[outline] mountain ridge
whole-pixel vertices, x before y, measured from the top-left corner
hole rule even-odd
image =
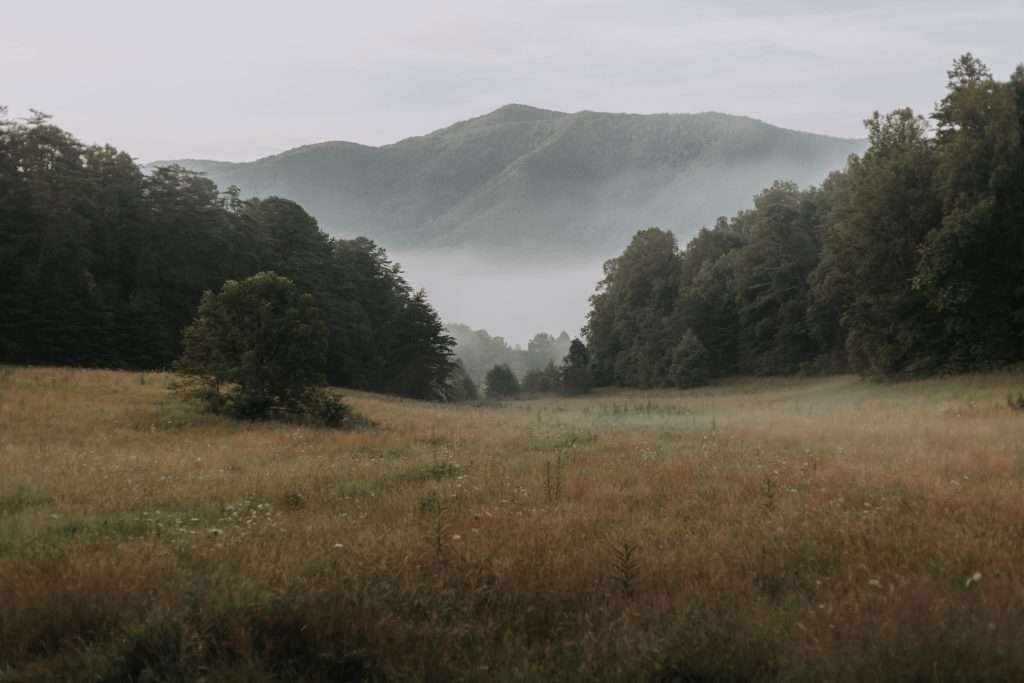
[[[518,104],[510,104],[422,135],[375,147],[341,140],[312,143],[247,162],[188,159],[149,164],[153,166],[175,163],[206,174],[221,186],[238,185],[244,196],[280,195],[304,205],[328,232],[342,236],[366,235],[396,249],[469,248],[483,251],[496,250],[526,256],[540,252],[558,255],[605,252],[616,248],[637,229],[651,224],[677,230],[681,236],[749,204],[754,194],[777,178],[815,184],[864,147],[864,141],[789,130],[748,117],[715,112],[642,114],[583,111],[569,113]]]
[[[383,149],[444,133],[467,124],[491,118],[510,108],[525,109],[554,115],[550,118],[588,114],[616,117],[721,117],[747,121],[774,129],[827,140],[846,142],[859,145],[866,144],[866,138],[852,138],[798,130],[776,125],[754,117],[712,110],[696,112],[659,112],[645,113],[623,112],[605,112],[587,109],[570,112],[550,110],[519,103],[510,103],[501,106],[489,113],[457,121],[449,125],[421,135],[407,136],[393,142],[375,145],[342,139],[335,139],[303,144],[250,160],[240,161],[226,161],[207,158],[188,158],[157,160],[143,164],[148,167],[175,164],[203,164],[229,166],[237,166],[254,163],[324,146],[351,146],[369,149]]]

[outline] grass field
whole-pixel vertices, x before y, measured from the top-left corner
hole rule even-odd
[[[166,375],[54,369],[0,369],[0,681],[383,680],[551,681],[572,680],[739,681],[1024,680],[1024,414],[1007,407],[1006,394],[1024,390],[1019,371],[880,386],[854,378],[747,380],[689,392],[622,392],[471,407],[427,404],[349,392],[346,397],[375,427],[343,432],[280,424],[241,424],[202,414],[168,394]]]

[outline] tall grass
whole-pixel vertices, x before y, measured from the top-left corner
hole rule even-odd
[[[345,397],[377,426],[348,433],[293,425],[241,424],[202,414],[169,396],[164,375],[44,369],[5,369],[0,378],[0,681],[61,680],[681,680],[1018,680],[1024,677],[1024,543],[1024,418],[1006,404],[1006,394],[1021,387],[1020,374],[977,375],[886,386],[849,378],[741,381],[689,392],[611,392],[584,398],[514,402],[499,406],[455,407],[352,393]]]

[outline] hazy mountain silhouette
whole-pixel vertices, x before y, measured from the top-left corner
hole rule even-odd
[[[754,119],[717,113],[636,115],[584,111],[571,114],[512,104],[426,135],[379,147],[343,142],[322,142],[243,164],[190,159],[176,162],[207,174],[222,187],[238,185],[244,196],[278,195],[298,201],[318,219],[323,229],[339,236],[366,235],[396,250],[460,247],[498,254],[540,256],[616,254],[638,228],[653,225],[672,229],[684,238],[700,227],[750,204],[752,196],[778,178],[806,184],[819,182],[829,171],[841,167],[849,154],[863,150],[864,142],[786,130]]]

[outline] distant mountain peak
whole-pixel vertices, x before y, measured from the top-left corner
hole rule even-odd
[[[500,122],[514,122],[544,120],[548,120],[565,116],[565,112],[550,110],[517,103],[509,103],[479,118]]]
[[[436,130],[422,137],[432,137],[443,136],[466,130],[476,130],[494,126],[536,123],[541,123],[560,119],[570,115],[564,112],[549,110],[522,104],[512,103],[502,106],[486,114],[459,121],[447,127]],[[403,139],[396,144],[400,144],[409,140],[422,139],[417,137]]]
[[[829,172],[843,166],[849,154],[863,151],[865,143],[783,129],[751,118],[712,112],[697,114],[620,114],[586,111],[568,113],[513,103],[427,134],[380,147],[341,142],[312,144],[248,163],[181,162],[207,174],[221,186],[238,185],[245,196],[277,195],[298,201],[316,217],[325,230],[340,236],[365,235],[392,249],[463,248],[527,256],[606,255],[619,252],[637,228],[653,225],[676,231],[681,241],[721,216],[750,206],[754,195],[777,179],[807,184],[820,182]]]

